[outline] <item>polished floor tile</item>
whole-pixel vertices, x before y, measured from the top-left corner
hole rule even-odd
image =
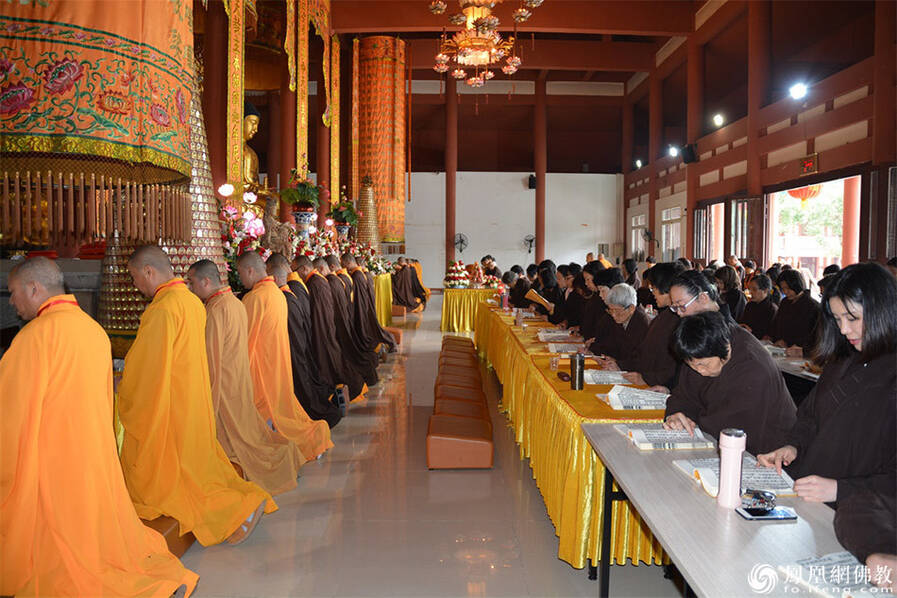
[[[184,564],[201,575],[195,596],[203,597],[550,597],[597,596],[598,584],[557,558],[558,542],[527,462],[522,461],[504,417],[496,411],[499,387],[493,375],[483,371],[495,432],[495,465],[492,470],[430,471],[426,467],[425,442],[427,423],[433,406],[432,388],[442,336],[439,330],[441,297],[436,295],[426,311],[395,322],[405,330],[402,350],[379,367],[381,381],[364,400],[351,404],[349,414],[333,431],[334,447],[325,457],[302,468],[298,488],[275,498],[281,510],[263,518],[253,535],[240,546],[221,545],[207,548],[195,544],[183,558]],[[643,565],[611,568],[611,596],[652,597],[680,595],[675,586],[663,577],[662,568]]]

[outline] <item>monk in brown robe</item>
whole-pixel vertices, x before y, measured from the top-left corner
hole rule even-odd
[[[378,380],[377,367],[379,359],[374,347],[369,347],[364,344],[359,337],[354,322],[353,293],[351,280],[342,268],[339,259],[334,255],[329,255],[325,258],[329,272],[327,277],[331,287],[337,309],[334,317],[337,333],[345,358],[358,370],[366,384],[371,387],[377,384]]]
[[[150,596],[166,598],[180,588],[190,594],[199,579],[169,552],[162,535],[140,523],[125,485],[112,428],[113,412],[113,384],[110,340],[101,327],[82,310],[74,296],[65,293],[62,273],[54,262],[40,256],[19,263],[9,274],[10,303],[28,324],[19,332],[0,362],[0,387],[3,393],[0,437],[0,596]]]
[[[392,275],[393,299],[394,305],[405,307],[409,312],[422,311],[423,307],[419,298],[415,296],[412,281],[412,268],[406,263],[405,258],[401,257],[397,260],[396,265],[397,269]]]
[[[421,272],[420,265],[415,263],[417,260],[410,260],[406,263],[410,271],[408,275],[411,280],[411,285],[412,293],[420,302],[424,310],[429,299],[429,292],[423,285],[421,277]]]
[[[309,293],[310,304],[311,352],[320,374],[324,382],[335,387],[339,384],[345,384],[349,390],[349,396],[354,400],[363,394],[365,384],[358,372],[345,361],[340,344],[337,340],[334,318],[334,313],[336,308],[330,284],[321,270],[329,271],[323,258],[316,258],[314,265],[306,256],[298,256],[296,260],[297,272],[304,280]]]
[[[268,492],[238,476],[217,440],[205,341],[206,315],[201,301],[188,290],[182,278],[175,277],[168,257],[159,246],[143,246],[134,251],[128,263],[128,269],[137,289],[152,300],[142,314],[136,338],[127,354],[119,391],[119,413],[124,435],[121,451],[121,464],[127,486],[139,516],[149,521],[165,514],[179,521],[181,535],[191,530],[204,547],[226,540],[231,543],[241,542],[252,532],[264,512],[271,512],[278,508]]]
[[[684,364],[677,385],[667,400],[665,426],[669,429],[684,429],[692,432],[696,426],[715,437],[725,428],[738,428],[745,431],[747,438],[747,451],[755,455],[776,449],[781,446],[796,420],[796,409],[775,363],[761,343],[748,332],[717,311],[705,311],[682,319],[674,334],[673,349]]]
[[[333,446],[329,428],[326,422],[312,420],[304,410],[294,393],[290,348],[288,334],[288,311],[286,299],[272,277],[267,275],[265,264],[257,252],[246,252],[237,259],[237,269],[244,287],[251,289],[242,299],[248,315],[250,368],[256,398],[255,403],[263,417],[271,420],[275,428],[285,437],[298,445],[304,454],[311,457],[317,457]]]
[[[349,274],[353,283],[354,295],[353,307],[354,313],[354,324],[360,339],[368,349],[382,343],[390,352],[396,351],[396,342],[390,333],[382,328],[376,316],[376,310],[373,287],[365,273],[358,265],[354,255],[345,252],[341,257],[341,265]]]
[[[207,316],[206,327],[206,344],[218,440],[230,460],[240,466],[246,478],[256,483],[273,495],[295,489],[299,469],[308,459],[295,444],[267,426],[255,406],[248,348],[248,323],[246,309],[227,284],[222,284],[217,266],[211,260],[200,260],[190,267],[185,278],[190,290],[204,302]]]
[[[266,262],[266,270],[284,294],[287,302],[288,314],[288,328],[294,393],[305,411],[313,420],[325,420],[331,429],[341,420],[340,401],[348,399],[326,384],[319,377],[310,355],[309,300],[307,291],[302,282],[287,282],[291,266],[282,254],[273,254]]]

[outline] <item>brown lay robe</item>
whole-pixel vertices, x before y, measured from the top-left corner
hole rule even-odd
[[[806,290],[793,300],[783,299],[773,320],[770,335],[774,342],[782,340],[789,346],[797,345],[805,349],[811,349],[815,344],[816,325],[820,309],[819,303],[812,298]]]
[[[325,420],[331,429],[340,421],[341,415],[338,405],[330,400],[335,390],[321,380],[310,356],[309,345],[309,310],[308,295],[303,286],[299,292],[305,296],[301,297],[293,292],[291,284],[299,288],[301,283],[293,282],[281,287],[287,300],[288,314],[288,327],[294,394],[310,418],[314,420]]]
[[[768,295],[762,302],[748,302],[745,307],[742,316],[738,320],[739,324],[744,324],[750,327],[752,333],[756,338],[761,339],[770,334],[772,323],[779,307],[772,300]]]
[[[356,370],[345,362],[340,345],[337,339],[334,319],[336,307],[330,285],[326,277],[314,270],[306,279],[310,302],[310,319],[312,335],[311,352],[323,380],[329,385],[345,384],[349,390],[350,398],[356,398],[362,394],[364,387],[364,381]]]
[[[332,273],[327,276],[334,301],[334,322],[336,335],[343,353],[344,360],[359,373],[366,384],[373,387],[378,381],[377,369],[378,361],[378,356],[371,351],[365,351],[353,329],[351,317],[351,306],[347,304],[348,288],[338,275]]]
[[[239,464],[248,478],[273,495],[296,488],[298,471],[307,458],[298,447],[266,425],[255,405],[248,349],[248,323],[246,310],[242,302],[233,295],[230,288],[226,287],[210,297],[205,304],[207,316],[206,327],[206,342],[217,436],[219,442],[230,460]]]
[[[837,502],[863,489],[893,495],[897,486],[897,368],[897,355],[888,353],[865,363],[857,352],[826,366],[815,387],[801,404],[796,423],[782,443],[797,447],[797,457],[787,470],[795,479],[810,475],[816,475],[837,480]]]
[[[796,408],[785,386],[783,378],[774,361],[760,342],[744,329],[733,325],[730,344],[732,354],[718,377],[704,377],[688,366],[683,364],[677,385],[667,400],[666,416],[680,412],[694,421],[706,433],[718,437],[721,430],[728,428],[738,428],[745,431],[747,438],[747,451],[754,455],[772,451],[784,445],[786,433],[792,428],[796,419]]]
[[[608,333],[597,338],[590,348],[594,354],[603,354],[618,359],[632,358],[648,330],[650,323],[644,310],[641,306],[637,306],[626,328],[616,322],[608,315],[611,321],[606,327]]]
[[[420,300],[415,295],[412,286],[411,271],[414,269],[409,266],[404,266],[398,271],[392,274],[393,304],[404,307],[409,311],[420,308]]]
[[[670,345],[673,333],[678,325],[680,320],[678,316],[668,308],[662,308],[652,321],[641,343],[632,357],[616,361],[622,370],[639,372],[648,385],[661,385],[670,388],[674,385],[679,365],[672,352]]]
[[[396,349],[395,341],[390,333],[383,329],[377,319],[373,287],[364,272],[361,268],[355,268],[351,273],[351,277],[354,283],[354,299],[353,306],[355,327],[367,350],[383,342],[392,352]]]

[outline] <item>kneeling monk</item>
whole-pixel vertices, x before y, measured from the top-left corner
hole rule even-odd
[[[122,477],[112,426],[113,385],[110,341],[102,328],[79,307],[74,295],[65,294],[62,273],[54,262],[38,256],[16,266],[9,275],[10,301],[23,319],[31,320],[19,333],[0,362],[0,387],[4,390],[0,442],[0,595],[95,596],[169,596],[183,585],[190,594],[198,580],[168,550],[162,535],[140,523]]]
[[[255,406],[248,348],[248,329],[246,309],[227,284],[222,284],[217,266],[211,260],[200,260],[192,265],[187,273],[186,280],[190,290],[204,302],[207,316],[206,329],[206,344],[218,440],[230,459],[242,468],[246,477],[274,495],[296,488],[299,468],[308,460],[298,446],[267,426]]]
[[[138,514],[148,521],[165,514],[179,521],[181,534],[193,532],[199,542],[207,547],[227,539],[231,544],[241,542],[251,533],[264,511],[271,512],[277,508],[270,495],[255,484],[240,479],[217,440],[205,341],[206,314],[201,301],[188,290],[182,278],[175,277],[168,256],[157,246],[144,246],[135,250],[127,266],[137,289],[152,300],[142,315],[136,338],[127,355],[119,392],[119,413],[124,432],[121,460],[125,480]]]
[[[265,264],[257,252],[246,252],[237,259],[237,268],[243,285],[250,290],[242,299],[248,315],[250,366],[256,398],[256,406],[266,419],[271,419],[276,429],[283,435],[299,446],[303,453],[314,459],[333,446],[327,421],[313,421],[299,403],[294,393],[288,332],[288,312],[286,298],[271,276],[267,275]]]

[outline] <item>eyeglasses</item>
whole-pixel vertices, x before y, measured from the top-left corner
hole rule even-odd
[[[700,294],[695,296],[687,302],[681,305],[670,305],[670,309],[675,313],[684,313],[691,304],[697,300]]]

